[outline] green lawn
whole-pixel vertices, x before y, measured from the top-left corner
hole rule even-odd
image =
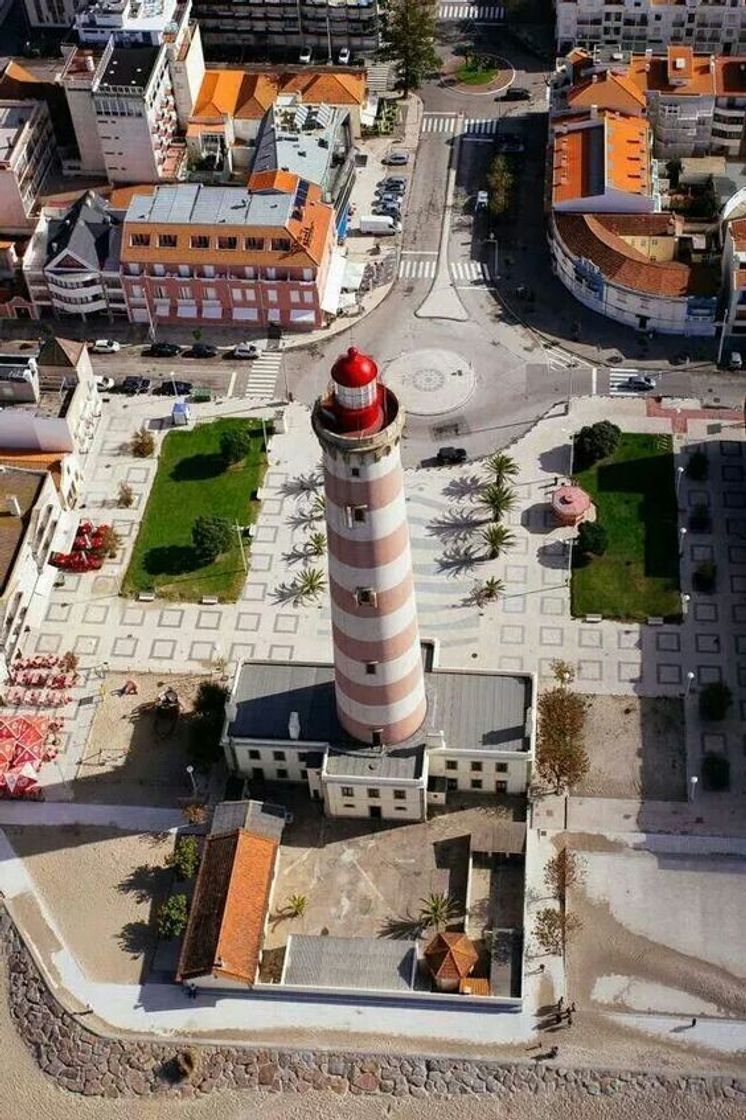
[[[456,72],[456,77],[460,83],[472,85],[486,85],[493,81],[498,72],[496,67],[488,66],[481,62],[474,60],[470,60],[461,66]]]
[[[601,557],[594,557],[586,566],[575,568],[572,574],[572,612],[574,617],[595,614],[624,621],[641,621],[650,616],[676,617],[680,615],[678,538],[673,460],[670,437],[624,433],[614,455],[577,474],[577,482],[593,497],[599,521],[608,532],[608,551]]]
[[[192,546],[191,531],[195,520],[201,515],[221,516],[244,525],[255,520],[258,504],[250,498],[262,481],[266,465],[261,426],[256,423],[256,437],[246,460],[226,470],[219,453],[221,434],[231,428],[247,426],[247,422],[240,420],[221,420],[186,431],[173,431],[164,439],[157,472],[124,583],[124,593],[134,594],[144,590],[156,590],[160,597],[197,602],[204,595],[217,595],[222,600],[235,600],[240,592],[245,576],[237,537],[230,550],[208,565],[201,565]],[[243,544],[248,557],[248,541]]]

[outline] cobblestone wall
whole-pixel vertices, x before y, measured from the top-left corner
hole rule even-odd
[[[397,1097],[534,1094],[569,1089],[581,1094],[632,1097],[698,1094],[707,1099],[730,1098],[746,1102],[746,1078],[663,1075],[649,1072],[570,1069],[546,1062],[506,1063],[451,1059],[433,1059],[316,1051],[200,1046],[190,1049],[196,1056],[196,1068],[190,1080],[180,1080],[176,1067],[177,1046],[157,1043],[124,1041],[97,1036],[61,1007],[45,985],[4,908],[0,912],[0,939],[7,966],[10,1010],[17,1029],[33,1053],[41,1069],[65,1089],[88,1096],[120,1097],[168,1094],[187,1098],[220,1090],[253,1090],[300,1093],[323,1090],[341,1094],[387,1094]]]

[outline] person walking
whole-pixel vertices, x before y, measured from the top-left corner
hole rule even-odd
[[[555,1059],[558,1055],[559,1049],[557,1045],[552,1046],[548,1053],[548,1059]]]
[[[691,1028],[693,1028],[697,1025],[697,1021],[698,1023],[697,1017],[693,1017],[690,1024]]]
[[[560,996],[557,1002],[557,1010],[558,1014],[562,1012],[564,1003],[564,997]]]

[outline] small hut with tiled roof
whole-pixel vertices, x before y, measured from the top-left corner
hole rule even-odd
[[[478,953],[470,939],[462,932],[447,932],[436,934],[424,949],[424,957],[437,989],[443,991],[459,991],[460,981],[470,974],[478,960]]]

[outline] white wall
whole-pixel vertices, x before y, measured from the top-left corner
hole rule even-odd
[[[324,776],[322,781],[326,814],[333,817],[370,818],[370,807],[380,806],[382,819],[397,820],[421,820],[425,818],[425,779],[407,783],[383,782],[379,779],[363,783],[358,779],[341,778]],[[379,796],[371,799],[368,789],[377,789]]]
[[[201,36],[199,26],[195,24],[190,30],[191,41],[184,59],[171,61],[170,68],[179,125],[185,130],[204,76],[205,68]]]
[[[323,753],[327,744],[316,745],[289,740],[264,744],[259,742],[234,739],[233,746],[238,772],[251,779],[253,769],[261,768],[266,779],[270,781],[282,781],[307,782],[307,766],[302,756],[311,753]],[[275,758],[276,753],[284,755],[284,759]],[[287,771],[286,776],[280,777],[280,771]],[[252,753],[259,757],[251,757]]]
[[[434,776],[441,776],[457,781],[457,790],[495,794],[497,781],[507,783],[505,792],[509,794],[519,794],[526,791],[530,775],[530,759],[528,751],[517,754],[510,752],[476,752],[472,754],[445,749],[429,751],[429,773]],[[482,782],[481,788],[473,786],[474,780]],[[481,765],[481,770],[472,769],[474,763]],[[501,770],[501,765],[507,769]]]
[[[106,163],[98,130],[98,121],[95,111],[93,94],[90,88],[76,89],[65,83],[65,92],[81,160],[81,172],[105,175]]]

